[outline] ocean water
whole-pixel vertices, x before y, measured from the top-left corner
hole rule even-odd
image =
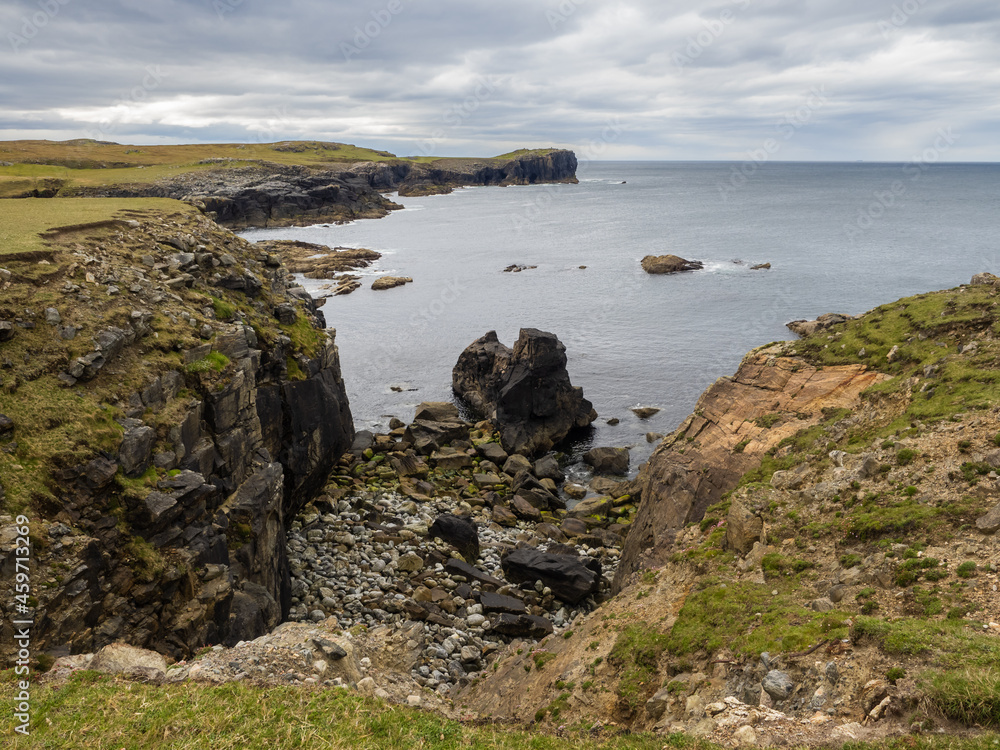
[[[296,239],[335,246],[367,247],[384,253],[380,263],[364,271],[363,287],[349,296],[329,298],[322,309],[337,338],[352,410],[358,429],[386,430],[390,416],[410,420],[419,401],[451,399],[451,370],[463,348],[491,329],[510,346],[523,326],[554,332],[566,344],[570,377],[600,413],[593,430],[572,443],[574,454],[594,445],[631,445],[633,472],[653,448],[644,440],[647,432],[669,433],[690,413],[703,390],[720,376],[731,374],[749,348],[793,336],[784,324],[828,312],[860,313],[898,297],[964,284],[977,271],[1000,272],[1000,164],[767,163],[596,162],[580,166],[580,184],[468,188],[443,196],[398,198],[405,208],[379,220],[244,232],[246,239]],[[705,270],[669,276],[648,276],[638,265],[643,255],[669,253],[704,262]],[[414,283],[386,291],[371,291],[370,280],[384,274],[411,276]],[[640,421],[629,408],[654,405],[662,411]],[[510,264],[538,266],[518,273],[503,273]],[[329,282],[303,281],[315,295]],[[771,270],[751,270],[750,265],[771,262]]]

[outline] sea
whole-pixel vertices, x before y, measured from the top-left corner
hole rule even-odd
[[[524,326],[554,332],[566,346],[570,378],[598,410],[599,420],[565,445],[571,476],[586,477],[579,455],[597,445],[630,446],[632,475],[655,447],[646,433],[669,434],[694,409],[699,395],[719,377],[733,374],[746,351],[772,341],[794,338],[785,323],[830,312],[857,314],[904,296],[958,286],[980,271],[1000,272],[1000,164],[870,163],[592,162],[580,164],[578,184],[464,188],[447,195],[391,198],[405,207],[382,219],[243,232],[247,240],[294,239],[337,247],[366,247],[383,253],[380,261],[361,272],[363,287],[349,295],[327,299],[322,309],[335,334],[356,428],[386,431],[391,416],[410,421],[420,401],[452,400],[451,371],[463,349],[491,329],[510,347]],[[704,270],[661,276],[648,275],[639,267],[643,256],[669,254],[703,262]],[[411,276],[414,282],[382,292],[369,289],[375,276]],[[315,297],[330,293],[329,282],[302,279]],[[643,405],[661,409],[653,417],[640,419],[630,410]],[[504,272],[511,265],[529,266],[520,272]]]

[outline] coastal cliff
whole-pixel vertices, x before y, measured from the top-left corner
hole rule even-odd
[[[799,431],[815,425],[831,410],[858,405],[860,393],[885,377],[860,365],[818,368],[801,359],[783,356],[781,346],[749,353],[733,377],[721,378],[701,396],[693,414],[671,435],[658,446],[635,481],[643,501],[624,546],[614,584],[618,591],[632,573],[662,564],[673,551],[674,536],[689,523],[701,521],[707,508],[720,500],[768,452]]]
[[[333,465],[352,442],[354,431],[334,340],[314,302],[291,278],[278,260],[188,209],[165,213],[159,209],[118,212],[114,218],[56,229],[42,254],[5,253],[3,318],[11,324],[2,350],[5,363],[0,410],[8,421],[3,437],[3,495],[10,513],[30,509],[36,571],[35,642],[40,649],[59,647],[88,652],[119,639],[181,658],[207,643],[232,642],[261,635],[282,621],[290,606],[290,581],[285,546],[285,523],[323,486]],[[53,202],[100,216],[107,203],[97,199]],[[4,649],[13,642],[4,631]]]
[[[288,226],[381,217],[400,207],[383,194],[396,191],[403,195],[446,193],[461,186],[497,186],[576,182],[577,158],[572,151],[560,149],[522,150],[494,158],[403,159],[391,154],[332,143],[296,142],[254,145],[170,146],[129,149],[113,143],[74,141],[62,143],[18,142],[0,145],[0,155],[12,160],[10,176],[0,167],[0,197],[57,197],[170,198],[194,204],[227,228]],[[17,161],[31,165],[38,177],[22,178]],[[116,168],[113,180],[107,176],[108,169]],[[46,176],[45,168],[50,168],[53,176]]]

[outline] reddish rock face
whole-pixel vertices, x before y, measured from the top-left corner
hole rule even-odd
[[[859,365],[816,368],[799,359],[780,356],[780,349],[775,347],[748,354],[734,377],[720,379],[701,396],[694,413],[656,449],[637,479],[642,498],[639,511],[628,535],[614,583],[614,591],[620,590],[632,573],[663,562],[672,550],[674,536],[685,524],[703,519],[706,508],[719,501],[724,493],[735,487],[742,475],[759,463],[763,455],[785,438],[820,421],[823,407],[849,407],[858,401],[860,392],[886,377]],[[768,428],[755,424],[755,420],[766,415],[778,415],[783,418]]]

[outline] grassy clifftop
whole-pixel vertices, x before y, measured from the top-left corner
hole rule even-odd
[[[514,159],[551,153],[553,149],[523,149],[493,158],[475,159],[422,157],[402,158],[388,152],[339,143],[311,141],[292,141],[264,144],[210,144],[151,146],[138,146],[81,139],[61,142],[45,141],[16,141],[0,142],[0,197],[18,197],[34,191],[43,195],[71,195],[81,188],[98,188],[124,184],[147,184],[191,173],[232,169],[264,164],[330,170],[361,162],[382,162],[433,165],[441,168],[456,169],[472,162],[500,165]]]

